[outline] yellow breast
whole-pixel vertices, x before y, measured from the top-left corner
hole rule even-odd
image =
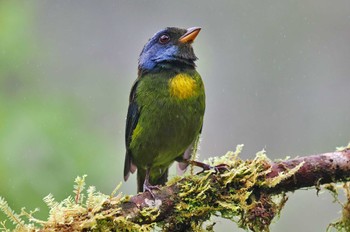
[[[169,80],[169,82],[170,92],[171,96],[181,99],[185,99],[194,96],[196,93],[196,82],[190,75],[186,74],[179,74]]]

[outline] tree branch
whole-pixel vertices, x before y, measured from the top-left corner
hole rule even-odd
[[[271,172],[265,178],[272,178],[289,169],[291,169],[303,162],[303,164],[293,177],[283,180],[276,187],[266,190],[270,193],[275,194],[285,191],[291,191],[305,187],[316,186],[320,184],[333,183],[343,181],[348,181],[350,177],[350,150],[349,148],[342,151],[314,155],[292,159],[290,160],[272,163],[271,168]]]
[[[265,194],[265,193],[275,195],[280,194],[284,192],[293,191],[301,188],[317,186],[321,184],[334,183],[344,181],[348,181],[350,178],[350,149],[346,149],[342,151],[320,154],[303,157],[282,161],[270,163],[269,172],[264,176],[268,179],[272,179],[283,175],[290,170],[294,169],[299,166],[298,170],[291,176],[285,179],[282,179],[278,184],[273,187],[267,186],[257,187],[254,190],[256,195]],[[178,201],[182,201],[179,196],[180,190],[179,185],[188,181],[188,178],[185,177],[177,183],[167,187],[163,187],[160,191],[155,192],[155,198],[161,202],[159,215],[154,220],[154,222],[161,221],[168,217],[176,210],[174,207]],[[152,199],[150,193],[146,192],[132,197],[128,202],[124,202],[121,206],[122,208],[123,216],[127,217],[132,221],[137,222],[140,215],[139,213],[143,208],[151,206],[150,205],[149,199]],[[218,180],[217,175],[213,173],[209,176],[210,186],[224,189],[228,186],[220,186],[216,184]],[[144,223],[150,223],[147,219]]]
[[[350,180],[350,150],[349,146],[340,151],[309,156],[275,162],[268,159],[264,151],[257,153],[255,159],[243,161],[238,156],[244,146],[240,145],[235,152],[230,152],[219,158],[212,158],[207,162],[213,166],[225,164],[229,168],[219,173],[212,170],[196,175],[188,175],[182,178],[176,177],[158,191],[153,192],[155,200],[148,191],[131,197],[120,194],[116,196],[108,196],[98,192],[94,187],[89,187],[84,196],[85,176],[76,178],[75,192],[76,196],[67,198],[61,202],[56,202],[51,194],[43,199],[50,209],[50,214],[46,222],[36,219],[32,216],[33,212],[28,213],[22,210],[21,214],[15,214],[4,199],[0,197],[0,208],[16,226],[17,231],[138,231],[152,231],[156,227],[162,228],[163,231],[201,231],[203,227],[207,225],[207,231],[213,231],[213,224],[207,222],[212,215],[223,217],[235,221],[239,227],[253,231],[269,231],[269,226],[274,217],[279,214],[287,200],[285,192],[292,191],[302,188],[316,186],[318,189],[321,184],[332,183]],[[343,215],[350,215],[350,188],[347,183],[344,187],[348,201],[343,207]],[[344,216],[342,220],[329,225],[339,228],[350,228],[350,221],[348,216]],[[39,225],[27,224],[21,219],[25,216],[32,222]],[[1,222],[0,226],[6,229],[5,224]]]

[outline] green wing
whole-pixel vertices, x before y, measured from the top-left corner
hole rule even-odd
[[[130,149],[130,145],[132,137],[132,134],[138,122],[139,117],[140,113],[140,109],[138,105],[137,104],[135,97],[136,97],[136,91],[138,83],[138,80],[136,80],[132,87],[131,92],[129,98],[129,104],[126,123],[125,138],[126,147],[126,151],[124,167],[124,178],[125,182],[127,180],[130,173],[131,172],[135,172],[136,168],[132,162],[132,155]]]

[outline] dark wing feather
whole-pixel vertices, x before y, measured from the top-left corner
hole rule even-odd
[[[138,83],[138,79],[133,85],[131,91],[129,99],[129,104],[126,123],[125,138],[126,147],[126,151],[124,167],[124,178],[125,182],[127,180],[130,173],[131,172],[133,173],[136,169],[132,162],[132,157],[131,152],[129,148],[131,142],[132,136],[132,134],[138,122],[139,117],[140,113],[140,110],[136,102],[136,91]]]

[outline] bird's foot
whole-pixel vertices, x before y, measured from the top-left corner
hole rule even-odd
[[[205,171],[210,170],[214,170],[216,174],[217,173],[220,173],[222,171],[227,171],[229,170],[228,165],[224,164],[220,164],[215,166],[212,166],[208,164],[205,164],[205,163],[192,160],[189,160],[189,163],[195,166],[202,168],[202,171],[201,171],[196,174],[200,174],[204,172]]]
[[[143,185],[143,191],[145,192],[149,192],[154,200],[155,198],[156,200],[153,190],[160,190],[160,187],[156,185],[151,185],[148,181],[144,181],[146,182]]]

